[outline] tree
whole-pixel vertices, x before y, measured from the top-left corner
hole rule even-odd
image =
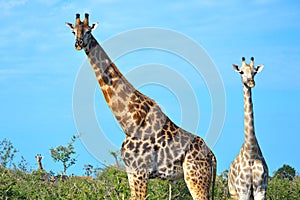
[[[6,168],[8,164],[10,168],[13,164],[14,166],[13,160],[15,156],[15,154],[19,151],[11,144],[13,143],[5,138],[0,143],[0,166],[4,168]]]
[[[110,151],[110,154],[114,157],[116,164],[116,165],[119,169],[120,165],[118,159],[118,154],[120,154],[116,151],[117,152],[113,151]]]
[[[87,176],[91,176],[93,172],[93,165],[89,164],[84,164],[84,168],[83,168],[85,171],[84,175],[85,174]]]
[[[288,165],[286,165],[284,164],[283,166],[276,171],[275,170],[274,177],[278,178],[283,179],[293,180],[296,174],[296,170],[292,167]]]
[[[21,160],[18,164],[18,168],[22,171],[24,172],[28,172],[27,166],[29,165],[29,164],[23,156],[21,156]]]
[[[63,174],[66,174],[67,169],[73,165],[74,165],[77,160],[73,157],[76,153],[73,145],[78,136],[73,135],[70,142],[69,142],[68,146],[63,146],[61,145],[55,148],[50,148],[51,156],[55,162],[61,162],[63,166]]]

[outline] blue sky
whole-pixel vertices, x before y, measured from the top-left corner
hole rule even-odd
[[[78,72],[87,57],[83,52],[77,52],[74,47],[74,37],[64,22],[74,22],[76,13],[90,13],[91,22],[98,21],[99,25],[93,34],[100,43],[122,32],[143,27],[157,27],[175,31],[185,35],[195,41],[205,49],[215,64],[223,80],[226,96],[226,116],[224,126],[217,144],[213,148],[218,160],[218,173],[226,170],[239,151],[243,141],[243,100],[242,86],[239,75],[232,70],[231,63],[240,64],[242,55],[248,60],[254,55],[257,64],[263,63],[265,67],[256,78],[257,85],[253,90],[255,126],[257,137],[271,174],[284,164],[289,164],[300,172],[299,153],[300,105],[299,61],[300,57],[300,3],[296,1],[281,1],[271,0],[241,1],[233,0],[220,2],[216,1],[153,1],[149,2],[109,0],[92,1],[28,0],[0,0],[2,10],[0,20],[2,24],[0,34],[0,139],[8,138],[25,158],[33,169],[37,168],[34,156],[39,153],[44,156],[43,162],[45,169],[59,172],[62,168],[51,159],[49,148],[67,144],[72,135],[78,134],[76,127],[72,105],[74,86]],[[205,131],[209,125],[210,111],[209,94],[204,82],[189,75],[194,71],[182,70],[185,63],[177,57],[161,51],[151,50],[142,50],[121,57],[116,63],[124,74],[143,64],[156,63],[166,65],[180,72],[185,71],[184,76],[196,91],[200,110],[199,129],[196,134],[205,137]],[[180,110],[173,94],[162,87],[151,84],[140,88],[144,93],[158,101],[172,119],[180,125]],[[124,136],[114,122],[104,103],[101,92],[96,90],[95,107],[98,122],[104,126],[115,128],[110,138],[116,146],[120,146]],[[89,163],[95,166],[101,166],[100,162],[86,149],[80,140],[74,144],[78,154],[77,165],[69,169],[69,173],[83,174],[83,164]],[[100,148],[102,144],[94,144]]]

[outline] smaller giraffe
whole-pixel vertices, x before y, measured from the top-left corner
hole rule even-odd
[[[241,200],[261,200],[266,199],[266,193],[268,181],[268,168],[262,153],[255,135],[254,128],[253,106],[252,99],[251,90],[255,85],[254,76],[258,73],[263,69],[264,65],[260,65],[254,68],[254,59],[252,56],[250,64],[245,64],[245,59],[243,56],[242,61],[242,66],[240,67],[237,65],[233,64],[234,70],[240,73],[242,77],[243,88],[244,94],[244,130],[245,140],[240,151],[238,155],[232,163],[228,175],[228,183],[229,191],[231,198]]]
[[[44,170],[42,165],[41,161],[43,157],[43,156],[40,155],[42,154],[38,154],[34,157],[37,159],[38,166],[38,170],[43,171]]]

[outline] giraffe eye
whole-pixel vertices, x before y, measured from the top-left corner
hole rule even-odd
[[[240,74],[244,74],[244,72],[242,71],[240,71]]]
[[[75,36],[75,32],[73,31],[72,32]]]

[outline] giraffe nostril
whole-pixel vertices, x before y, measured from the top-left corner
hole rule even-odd
[[[251,80],[248,82],[248,86],[252,88],[253,87],[255,86],[255,81],[253,80]]]
[[[76,45],[79,46],[77,45],[82,46],[83,42],[83,40],[79,39],[76,40]]]
[[[81,50],[83,46],[83,40],[81,39],[76,39],[75,46],[75,47],[77,50]]]

